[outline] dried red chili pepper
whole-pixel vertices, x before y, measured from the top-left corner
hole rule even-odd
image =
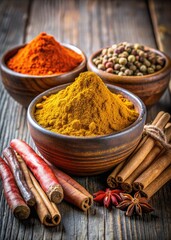
[[[122,199],[120,195],[123,191],[124,190],[122,190],[117,189],[111,190],[108,188],[104,191],[101,190],[93,194],[94,198],[94,202],[95,201],[102,204],[107,208],[110,208],[112,205],[117,206]]]

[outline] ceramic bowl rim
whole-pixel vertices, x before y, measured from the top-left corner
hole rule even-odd
[[[92,60],[97,56],[100,55],[101,51],[106,48],[110,48],[108,47],[104,47],[100,49],[95,52],[88,58],[88,63],[87,61],[88,69],[90,65],[91,71],[98,73],[99,71],[99,75],[103,78],[105,79],[105,78],[112,82],[113,81],[120,83],[125,83],[125,82],[134,84],[137,83],[142,83],[151,81],[152,82],[156,81],[155,77],[157,77],[161,78],[171,72],[171,61],[170,57],[163,52],[153,48],[146,46],[145,45],[145,49],[150,50],[158,54],[164,58],[166,62],[163,68],[158,71],[151,74],[149,74],[141,76],[119,76],[115,74],[104,72],[106,71],[100,70],[95,66],[95,65]]]
[[[134,122],[129,126],[118,132],[105,135],[93,136],[84,136],[86,137],[78,136],[73,136],[65,135],[53,132],[44,128],[40,125],[38,124],[33,115],[33,112],[35,108],[35,105],[40,102],[40,101],[44,95],[49,95],[53,93],[55,93],[65,88],[71,84],[72,83],[67,83],[69,84],[64,84],[50,89],[40,94],[32,100],[28,107],[27,114],[27,122],[33,126],[36,129],[44,134],[55,138],[72,140],[79,141],[88,141],[86,140],[92,141],[108,139],[112,138],[116,138],[126,134],[138,127],[145,118],[146,121],[146,109],[145,105],[139,97],[127,90],[117,86],[114,86],[110,84],[106,84],[109,89],[113,89],[113,90],[124,94],[130,96],[128,97],[134,100],[139,106],[140,110],[139,115],[135,122]]]
[[[65,77],[70,76],[70,75],[75,73],[81,69],[86,66],[87,58],[84,52],[79,48],[71,44],[67,43],[61,43],[60,41],[60,44],[66,48],[67,48],[74,51],[82,56],[83,60],[79,65],[72,70],[68,72],[59,74],[45,75],[35,75],[25,74],[17,72],[14,71],[9,68],[8,67],[6,64],[7,59],[10,59],[6,57],[9,55],[10,55],[11,52],[16,51],[16,52],[20,49],[27,45],[27,44],[18,45],[8,50],[2,55],[1,62],[1,67],[0,65],[1,71],[2,71],[8,72],[7,73],[16,77],[24,78],[28,79],[30,78],[34,79],[43,78],[41,79],[48,78],[61,77]]]

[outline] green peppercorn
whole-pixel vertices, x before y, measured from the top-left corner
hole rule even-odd
[[[102,61],[100,60],[96,60],[95,63],[96,66],[102,63]]]
[[[153,68],[155,71],[156,67],[154,64],[150,66],[152,67],[150,68]]]
[[[147,71],[147,67],[145,65],[141,65],[143,66],[139,66],[141,67],[139,68],[141,72],[145,73]]]
[[[118,75],[119,76],[123,76],[125,74],[123,72],[119,72]]]
[[[128,64],[127,63],[127,59],[122,57],[122,58],[119,59],[119,64],[124,65]]]
[[[104,59],[108,60],[109,57],[106,55],[104,55],[103,58]]]
[[[102,64],[98,64],[98,66],[97,66],[99,70],[105,70],[105,66]]]
[[[108,54],[107,53],[107,49],[103,49],[102,51],[102,55]]]
[[[141,49],[139,52],[139,55],[140,57],[144,57],[144,53]]]
[[[154,69],[150,67],[148,69],[147,67],[147,72],[150,74],[154,73]]]
[[[156,65],[156,70],[159,70],[163,67],[161,65]]]
[[[137,76],[143,76],[143,73],[139,72],[138,74],[137,72]]]
[[[110,53],[107,55],[109,59],[110,58],[114,56]]]
[[[128,61],[131,62],[135,62],[135,60],[136,60],[134,55],[129,55],[128,57]]]
[[[122,54],[123,57],[126,58],[127,58],[129,54],[128,53],[127,51],[124,51]]]
[[[145,57],[144,62],[144,64],[148,67],[152,66],[151,65],[151,64]]]
[[[130,70],[135,71],[137,68],[133,63],[129,68]]]
[[[136,43],[135,45],[134,43],[134,48],[137,49],[144,50],[144,46]]]
[[[109,53],[107,54],[113,54],[114,50],[113,48],[108,48],[107,52]]]
[[[123,65],[120,69],[120,71],[124,72],[126,69],[125,65],[124,67]]]

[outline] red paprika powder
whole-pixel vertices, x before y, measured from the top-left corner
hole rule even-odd
[[[20,73],[32,75],[46,75],[59,74],[71,71],[81,63],[83,59],[81,55],[61,45],[55,40],[53,36],[48,35],[45,33],[40,33],[37,37],[24,47],[19,50],[7,63],[7,66],[12,70]]]

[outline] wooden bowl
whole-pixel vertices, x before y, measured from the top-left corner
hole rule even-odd
[[[31,136],[43,157],[65,171],[72,174],[81,176],[85,176],[99,174],[107,171],[111,169],[118,163],[124,160],[135,148],[140,140],[144,125],[146,117],[146,110],[145,106],[141,100],[133,94],[128,91],[118,87],[111,85],[107,84],[108,87],[112,92],[121,94],[131,101],[132,101],[139,114],[138,118],[133,124],[121,131],[116,133],[102,136],[92,137],[77,137],[58,134],[47,130],[38,124],[34,117],[35,107],[37,103],[41,102],[43,94],[47,96],[57,92],[63,89],[69,84],[65,84],[54,88],[47,91],[41,94],[34,99],[29,106],[28,110],[27,115],[28,124]]]
[[[92,71],[99,75],[103,80],[105,82],[124,88],[132,92],[138,96],[142,99],[146,106],[149,106],[155,104],[160,98],[161,97],[168,86],[170,78],[171,66],[171,60],[167,55],[162,52],[159,51],[152,48],[146,47],[147,50],[148,48],[151,52],[152,51],[165,58],[165,66],[160,70],[152,74],[150,74],[142,76],[120,76],[100,70],[96,67],[92,60],[99,55],[103,49],[101,49],[96,52],[92,54],[88,60],[87,66],[88,70]]]
[[[61,44],[61,45],[74,51],[78,53],[82,56],[83,60],[80,65],[71,71],[63,74],[58,75],[38,76],[23,74],[16,72],[12,70],[7,67],[6,63],[10,58],[16,54],[19,49],[25,46],[26,45],[22,45],[14,48],[6,52],[3,56],[1,62],[1,69],[2,81],[8,93],[18,102],[24,106],[27,107],[33,98],[42,92],[53,87],[63,84],[72,82],[81,72],[86,70],[86,64],[87,60],[85,54],[78,48],[69,44]]]

